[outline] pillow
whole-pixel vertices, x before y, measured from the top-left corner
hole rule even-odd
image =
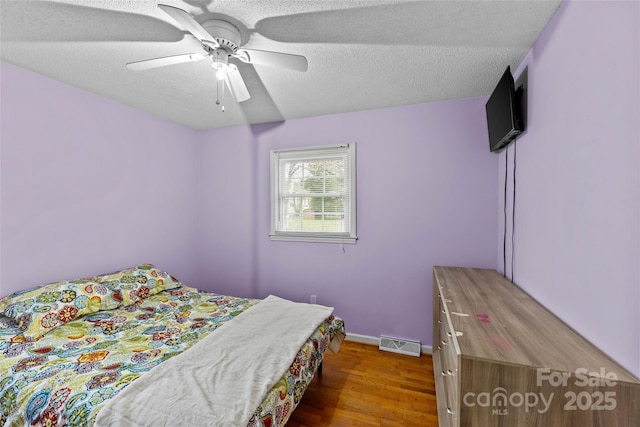
[[[177,288],[183,285],[177,279],[167,273],[156,268],[151,264],[143,264],[135,267],[111,274],[97,277],[96,280],[101,283],[106,283],[116,292],[120,292],[122,303],[126,306],[137,303],[150,296],[165,290]]]
[[[121,303],[119,294],[112,292],[106,284],[102,284],[90,279],[58,282],[24,291],[19,291],[0,300],[0,307],[5,316],[15,320],[26,339],[36,340],[57,326],[68,322],[84,315],[119,307]]]
[[[13,319],[7,317],[0,313],[0,337],[5,336],[12,336],[17,335],[23,333],[18,328],[17,322]]]

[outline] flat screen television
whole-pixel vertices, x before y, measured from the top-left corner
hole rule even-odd
[[[490,151],[495,152],[500,150],[506,146],[524,131],[523,121],[521,117],[521,90],[517,91],[514,86],[514,80],[508,65],[486,104],[486,111],[489,137]]]

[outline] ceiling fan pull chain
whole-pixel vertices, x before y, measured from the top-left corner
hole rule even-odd
[[[219,105],[220,103],[218,91],[218,84],[216,81],[216,105]]]
[[[216,78],[216,105],[220,105],[219,88],[219,82]]]
[[[223,82],[220,80],[216,79],[216,105],[221,105],[221,108],[222,112],[225,112],[224,101],[224,86],[222,86],[222,101],[221,103],[220,96],[220,86]]]

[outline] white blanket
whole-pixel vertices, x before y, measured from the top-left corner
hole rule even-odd
[[[106,426],[220,426],[225,427],[238,426],[245,427],[261,402],[290,366],[300,348],[321,322],[331,315],[334,308],[293,302],[273,296],[269,297],[218,328],[187,351],[162,363],[130,384],[104,406],[98,414],[95,425],[99,427]]]

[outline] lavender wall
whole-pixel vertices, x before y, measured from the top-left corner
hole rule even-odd
[[[489,153],[484,114],[484,99],[477,98],[294,120],[279,124],[213,130],[201,134],[201,186],[200,225],[201,287],[223,293],[260,297],[271,293],[307,303],[311,294],[317,294],[318,303],[333,306],[346,323],[348,332],[376,337],[382,334],[419,340],[428,345],[432,344],[431,299],[431,273],[433,265],[460,265],[496,268],[497,156]],[[358,226],[359,241],[354,245],[279,242],[269,241],[270,208],[269,193],[269,149],[357,142]]]
[[[528,131],[517,141],[514,267],[513,275],[516,282],[575,329],[634,373],[640,375],[640,135],[639,127],[640,107],[640,2],[565,2],[514,75],[528,66]],[[500,162],[498,193],[502,193],[505,156],[503,152]],[[509,184],[512,176],[514,147],[510,147]],[[497,235],[502,242],[502,221]],[[502,267],[502,249],[497,263]]]
[[[197,153],[196,132],[6,63],[0,63],[2,103],[0,139],[1,143],[1,179],[0,295],[57,280],[72,279],[113,271],[143,262],[151,262],[187,281],[197,278],[196,241]]]

